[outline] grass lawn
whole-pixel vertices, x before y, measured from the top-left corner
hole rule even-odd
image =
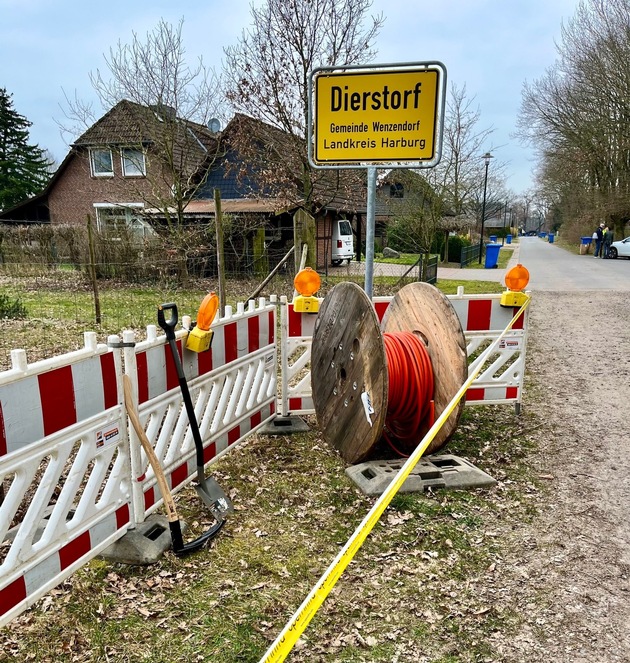
[[[0,633],[0,647],[11,660],[64,661],[150,661],[167,663],[212,660],[228,663],[257,662],[375,501],[363,495],[345,475],[342,459],[327,446],[311,417],[312,432],[294,436],[252,437],[210,468],[221,485],[228,489],[237,509],[209,549],[179,560],[170,553],[152,567],[130,567],[95,559]],[[516,418],[511,407],[467,408],[448,451],[470,460],[500,481],[494,489],[397,495],[291,654],[290,661],[464,662],[497,660],[492,644],[498,634],[509,637],[521,619],[518,596],[500,592],[504,546],[509,545],[509,532],[520,522],[528,522],[536,511],[537,484],[523,461],[531,445],[532,414]],[[178,509],[197,535],[206,525],[207,513],[191,489],[177,495]]]
[[[573,254],[580,255],[581,246],[581,242],[571,242],[567,240],[563,235],[559,237],[556,235],[554,242],[560,247],[568,251]],[[590,255],[593,255],[594,247],[594,243],[592,243],[589,252]]]
[[[387,264],[414,265],[419,259],[419,254],[413,254],[401,253],[399,258],[385,258],[382,253],[376,253],[374,258],[375,262],[383,263]]]

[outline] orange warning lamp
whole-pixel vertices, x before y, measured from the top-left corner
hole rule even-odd
[[[202,301],[197,314],[196,326],[201,329],[206,331],[209,330],[214,319],[219,306],[219,298],[214,292],[210,292]]]
[[[210,292],[203,300],[199,308],[195,327],[190,331],[186,340],[186,348],[194,352],[200,353],[209,349],[211,344],[213,333],[210,329],[210,326],[215,317],[219,304],[218,296],[214,292]]]
[[[505,275],[505,282],[508,289],[502,294],[500,304],[506,307],[522,306],[526,302],[529,297],[524,291],[529,282],[529,272],[522,264],[518,264]]]
[[[506,274],[505,279],[506,285],[509,290],[518,292],[523,291],[529,282],[529,272],[522,264],[518,264]]]
[[[293,304],[295,312],[317,313],[319,310],[319,299],[313,295],[320,289],[321,281],[318,273],[311,268],[307,267],[298,272],[294,279],[294,286],[300,295],[294,298]]]

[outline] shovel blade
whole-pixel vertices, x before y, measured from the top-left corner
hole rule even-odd
[[[198,472],[198,482],[195,487],[198,494],[201,499],[210,509],[217,521],[224,520],[226,514],[233,511],[233,504],[225,492],[213,477],[206,477],[200,480]]]

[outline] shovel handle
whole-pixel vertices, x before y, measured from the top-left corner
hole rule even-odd
[[[178,314],[177,305],[174,303],[168,303],[158,306],[157,317],[158,323],[159,325],[165,333],[166,337],[169,341],[175,339],[175,330],[178,320]],[[167,320],[165,316],[165,311],[171,311],[170,317]]]
[[[148,460],[154,472],[158,486],[162,495],[169,523],[178,522],[178,517],[173,498],[160,463],[140,421],[133,399],[131,382],[128,376],[124,374],[123,379],[124,401],[128,417],[144,450]]]

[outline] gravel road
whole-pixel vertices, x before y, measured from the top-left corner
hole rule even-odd
[[[599,260],[589,256],[576,256],[536,238],[523,238],[520,247],[520,261],[530,269],[532,297],[524,408],[539,408],[546,423],[541,429],[540,452],[534,460],[539,474],[553,489],[539,516],[528,528],[513,532],[514,546],[508,563],[512,573],[511,590],[521,594],[520,606],[527,624],[512,640],[501,645],[506,661],[532,662],[601,663],[630,661],[630,478],[630,260]]]

